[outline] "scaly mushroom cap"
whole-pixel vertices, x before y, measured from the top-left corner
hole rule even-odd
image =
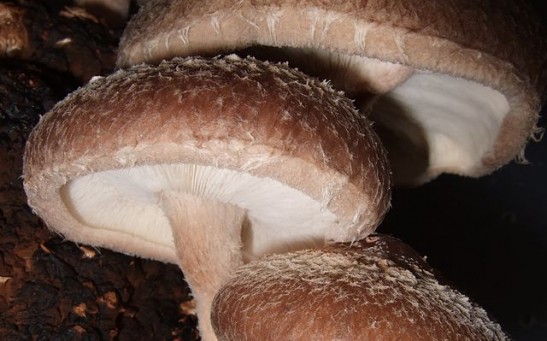
[[[361,100],[364,112],[371,108],[370,94],[382,94],[372,107],[371,115],[388,150],[396,181],[409,184],[422,183],[444,172],[475,176],[483,175],[508,162],[522,151],[529,137],[533,134],[547,79],[545,64],[547,55],[543,31],[530,13],[518,2],[506,0],[431,0],[376,0],[324,1],[315,0],[243,1],[207,0],[158,0],[148,2],[131,21],[122,38],[117,65],[124,67],[143,62],[155,62],[175,56],[208,55],[237,51],[272,60],[285,60],[309,74],[331,79],[336,88],[343,90],[353,99]]]
[[[319,250],[303,250],[291,253],[272,255],[242,266],[219,291],[213,302],[212,317],[213,328],[220,341],[271,340],[384,340],[507,340],[500,326],[489,319],[485,311],[456,290],[439,282],[430,266],[411,248],[395,238],[379,235],[373,235],[353,244],[334,244]]]
[[[370,124],[356,112],[351,102],[327,86],[287,67],[232,56],[224,59],[180,59],[162,63],[157,67],[142,65],[95,80],[72,94],[53,108],[40,122],[30,137],[25,151],[24,182],[30,206],[44,219],[48,226],[72,240],[170,262],[177,262],[171,226],[161,207],[162,193],[169,191],[194,193],[240,207],[247,212],[242,246],[251,257],[279,250],[299,248],[308,242],[350,241],[362,238],[373,232],[389,207],[390,182],[386,156]]]
[[[216,340],[210,324],[210,303],[219,287],[244,260],[269,253],[320,245],[329,240],[345,241],[363,238],[374,230],[389,206],[389,173],[384,152],[369,123],[359,115],[350,101],[329,87],[283,65],[275,65],[231,56],[225,59],[176,59],[156,67],[142,65],[95,80],[54,107],[40,122],[27,143],[24,161],[24,182],[29,204],[50,227],[71,240],[179,264],[195,298],[202,340]]]

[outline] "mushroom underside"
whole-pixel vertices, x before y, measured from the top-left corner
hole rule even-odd
[[[377,130],[390,154],[390,160],[398,183],[424,182],[442,173],[450,173],[462,175],[482,175],[482,160],[493,150],[505,117],[509,113],[510,107],[505,97],[497,91],[477,83],[462,79],[434,73],[417,72],[402,84],[379,98],[372,108],[370,115],[377,125]]]
[[[318,202],[304,193],[271,178],[262,178],[241,172],[209,166],[182,164],[163,165],[152,165],[95,173],[72,180],[61,189],[62,198],[69,212],[88,229],[114,231],[121,241],[128,234],[147,242],[169,247],[175,252],[175,244],[169,217],[162,206],[162,194],[166,192],[197,195],[221,203],[227,203],[245,210],[246,214],[241,227],[242,252],[245,260],[271,253],[298,249],[304,246],[313,247],[324,243],[325,231],[336,222],[336,216],[325,207],[327,203]],[[185,204],[195,205],[190,197]]]
[[[345,92],[347,96],[354,100],[361,111],[368,115],[376,124],[376,129],[388,151],[396,183],[403,184],[412,184],[424,182],[442,173],[477,176],[483,174],[482,161],[494,147],[504,120],[510,109],[509,101],[501,92],[474,81],[424,70],[416,70],[406,66],[361,56],[326,51],[319,48],[307,48],[254,46],[234,52],[241,55],[251,55],[259,59],[288,62],[292,66],[310,75],[331,81],[334,87]]]

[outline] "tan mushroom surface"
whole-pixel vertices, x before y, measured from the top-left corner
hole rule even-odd
[[[351,102],[329,86],[283,65],[230,56],[222,59],[177,59],[154,66],[141,65],[97,79],[67,97],[44,116],[29,138],[24,158],[24,183],[30,206],[51,228],[71,240],[163,261],[179,264],[196,299],[200,330],[204,339],[215,339],[208,323],[210,303],[219,286],[245,260],[276,252],[323,246],[327,242],[352,241],[363,238],[374,231],[389,207],[390,179],[385,153],[369,122],[355,110]]]
[[[374,120],[389,154],[396,182],[402,184],[420,184],[444,172],[477,177],[489,173],[518,156],[522,156],[526,142],[536,131],[536,123],[541,102],[545,97],[547,47],[542,29],[533,15],[522,3],[514,1],[416,0],[321,1],[317,0],[243,1],[205,0],[155,0],[146,3],[128,25],[121,42],[118,65],[124,67],[144,62],[154,63],[177,56],[212,55],[234,52],[269,60],[283,60],[309,74],[331,80],[335,87],[344,91],[360,105],[360,109]]]
[[[238,269],[219,291],[213,302],[212,319],[213,327],[220,341],[329,340],[470,340],[509,340],[498,324],[491,320],[483,309],[479,307],[457,290],[443,282],[435,272],[416,251],[401,241],[390,236],[375,234],[355,243],[339,243],[315,250],[302,250],[290,253],[271,255],[245,265]]]

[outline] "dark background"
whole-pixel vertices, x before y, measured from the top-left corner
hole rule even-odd
[[[378,232],[393,234],[412,245],[460,289],[485,308],[515,340],[547,340],[547,135],[539,142],[531,141],[526,149],[527,165],[512,163],[490,175],[479,179],[472,179],[453,176],[443,176],[419,188],[395,190],[391,210]],[[529,0],[547,24],[546,0]],[[547,127],[547,109],[544,104],[539,126]]]

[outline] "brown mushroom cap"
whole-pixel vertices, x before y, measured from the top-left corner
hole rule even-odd
[[[439,282],[430,266],[411,248],[395,238],[379,235],[373,235],[353,244],[334,244],[319,250],[303,250],[291,253],[272,255],[250,263],[238,269],[234,275],[219,291],[213,302],[212,315],[213,328],[219,340],[227,341],[262,340],[493,340],[507,340],[499,325],[491,321],[483,309],[474,304],[465,296],[456,290]]]
[[[372,108],[371,117],[379,124],[380,132],[389,151],[396,181],[403,183],[420,183],[445,172],[474,176],[483,175],[508,162],[522,151],[529,137],[533,134],[545,88],[547,76],[544,66],[547,52],[541,28],[529,11],[518,2],[485,0],[476,1],[458,0],[429,1],[415,0],[324,1],[310,0],[251,1],[197,0],[149,1],[131,21],[122,37],[118,65],[123,67],[143,62],[155,62],[175,56],[212,55],[240,50],[269,59],[282,59],[310,74],[334,80],[334,85],[359,100],[369,92],[383,94]],[[365,110],[369,111],[370,103],[366,100]]]
[[[95,226],[100,212],[93,219],[71,203],[71,187],[77,179],[90,180],[94,187],[111,175],[113,184],[118,178],[112,171],[128,169],[147,171],[146,167],[158,165],[196,165],[245,173],[248,181],[267,180],[309,198],[319,211],[332,218],[322,238],[334,241],[351,241],[371,234],[389,207],[389,172],[384,152],[369,123],[354,110],[351,102],[329,87],[285,66],[235,58],[209,60],[189,58],[163,63],[157,67],[141,65],[94,81],[70,95],[43,118],[30,136],[25,155],[24,180],[30,205],[50,226],[73,240],[109,247],[124,252],[141,254],[152,258],[174,261],[171,231],[157,222],[140,232],[135,226],[146,214],[158,218],[161,212],[144,212],[134,217],[125,217],[118,222],[124,227]],[[293,204],[289,201],[271,209],[284,209],[274,214],[286,215]],[[135,193],[135,202],[142,201],[147,205],[157,205],[153,199],[141,198]],[[246,206],[251,211],[254,204],[230,199],[233,204]],[[282,200],[264,189],[263,196]],[[104,174],[106,178],[94,183],[97,173]],[[153,194],[156,185],[142,185],[148,190]],[[106,201],[104,209],[114,204]]]
[[[26,146],[23,175],[29,204],[48,226],[73,241],[105,247],[122,252],[179,264],[195,297],[202,336],[206,341],[215,339],[209,322],[211,300],[222,283],[244,260],[270,253],[322,245],[327,241],[350,241],[362,238],[374,231],[389,207],[390,179],[385,153],[369,122],[357,113],[350,101],[331,87],[285,66],[232,56],[222,59],[177,59],[154,66],[140,65],[91,82],[55,106],[40,122],[32,133]]]

